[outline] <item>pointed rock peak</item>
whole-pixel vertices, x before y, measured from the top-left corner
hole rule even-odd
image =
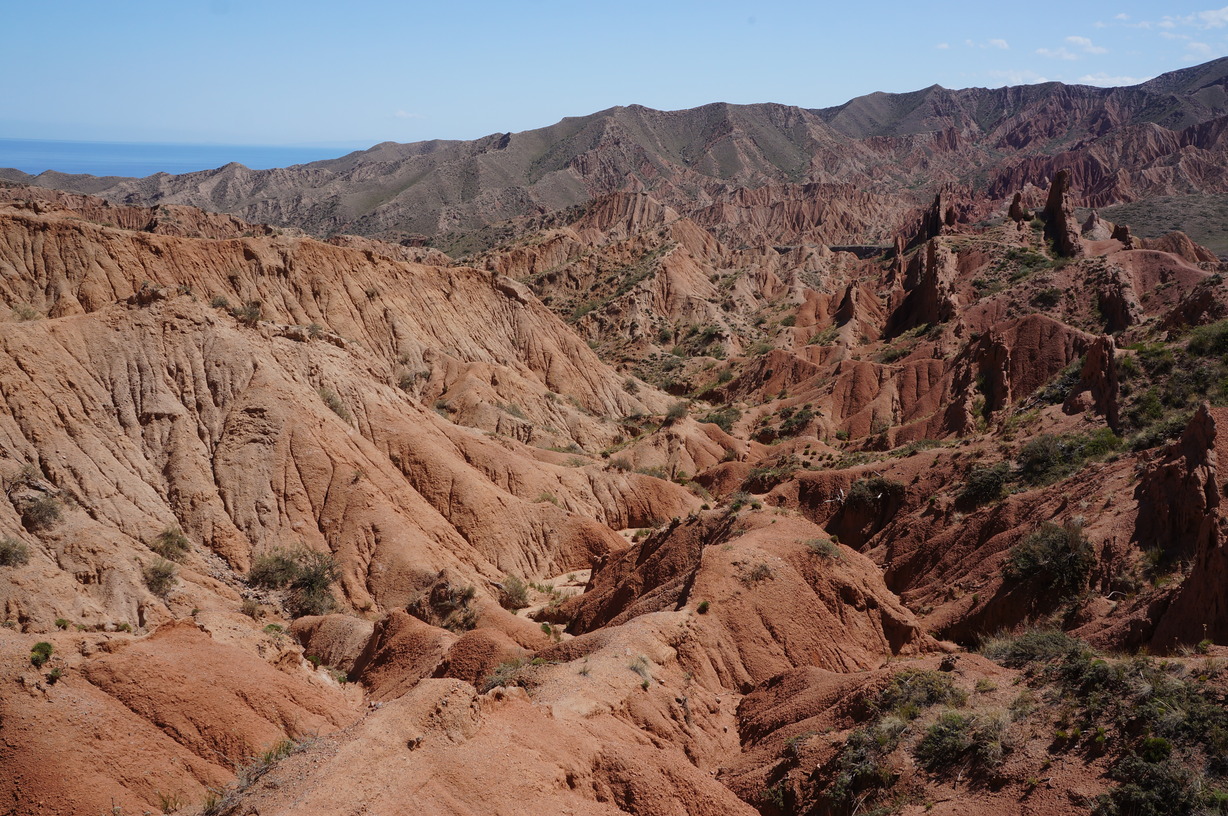
[[[1017,223],[1025,222],[1031,220],[1033,216],[1029,209],[1022,203],[1023,196],[1021,192],[1016,192],[1009,207],[1008,216]]]
[[[1083,255],[1084,250],[1077,220],[1074,216],[1074,209],[1069,199],[1071,175],[1068,169],[1061,169],[1056,175],[1050,188],[1043,216],[1045,221],[1045,238],[1052,240],[1057,253],[1065,257],[1077,257]]]

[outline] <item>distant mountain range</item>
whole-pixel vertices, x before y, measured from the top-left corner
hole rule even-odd
[[[976,218],[1029,186],[1043,187],[1059,168],[1071,170],[1076,204],[1100,208],[1147,198],[1228,192],[1228,57],[1126,87],[1107,89],[1053,82],[1019,87],[949,90],[936,85],[906,94],[873,93],[833,108],[812,110],[776,104],[735,105],[720,103],[670,113],[633,105],[563,120],[546,128],[467,141],[388,142],[335,159],[270,170],[252,170],[234,163],[209,171],[135,179],[1,170],[0,177],[14,182],[95,194],[126,205],[186,204],[321,235],[352,233],[401,242],[424,236],[455,250],[459,237],[510,219],[545,215],[618,190],[643,190],[719,232],[791,211],[784,224],[798,240],[837,243],[883,241],[942,187],[973,191],[983,203],[960,210],[960,218]],[[821,212],[803,205],[817,199],[826,203]]]

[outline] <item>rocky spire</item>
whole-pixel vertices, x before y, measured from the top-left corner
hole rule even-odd
[[[1070,172],[1064,168],[1058,172],[1051,185],[1043,215],[1045,222],[1044,234],[1046,239],[1052,240],[1057,253],[1065,257],[1078,257],[1084,253],[1078,221],[1074,216],[1074,209],[1069,200],[1068,193],[1070,186]]]

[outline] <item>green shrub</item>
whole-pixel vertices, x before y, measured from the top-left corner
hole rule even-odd
[[[665,416],[665,424],[671,424],[685,418],[688,412],[688,404],[684,401],[679,401],[671,405]]]
[[[147,588],[155,595],[164,598],[177,583],[176,568],[173,563],[162,558],[158,559],[142,568],[142,576]]]
[[[524,608],[530,605],[528,594],[528,585],[519,577],[512,575],[507,575],[499,588],[499,602],[502,607],[509,610],[516,610]]]
[[[249,585],[288,590],[286,601],[287,608],[294,617],[325,614],[334,608],[335,602],[330,590],[331,584],[337,580],[337,570],[335,560],[331,554],[302,549],[291,553],[280,550],[255,558],[248,574]]]
[[[830,560],[842,558],[841,553],[838,545],[829,539],[815,538],[804,542],[811,553],[821,558]]]
[[[1200,356],[1222,356],[1228,353],[1228,320],[1215,323],[1195,328],[1191,334],[1188,349],[1190,353]]]
[[[1030,303],[1038,308],[1047,309],[1057,305],[1060,301],[1062,294],[1062,290],[1056,287],[1051,287],[1036,291],[1030,299]]]
[[[903,485],[899,483],[881,476],[874,477],[859,480],[852,485],[845,499],[843,507],[854,511],[867,512],[878,512],[881,507],[893,497],[898,498],[902,497],[904,490]]]
[[[702,601],[698,604],[696,609],[697,613],[702,615],[708,613],[710,606],[710,602],[705,600],[706,601]]]
[[[7,567],[15,567],[25,565],[29,560],[29,553],[27,545],[20,541],[12,538],[7,537],[0,540],[0,566]]]
[[[1109,776],[1121,783],[1099,798],[1097,813],[1106,816],[1165,816],[1197,813],[1203,797],[1211,792],[1205,790],[1198,775],[1175,760],[1151,762],[1136,756],[1127,756],[1113,765]]]
[[[1079,524],[1070,522],[1063,526],[1050,522],[1044,522],[1010,551],[1005,568],[1006,578],[1014,580],[1040,579],[1047,589],[1064,598],[1076,594],[1083,589],[1095,563],[1094,553]]]
[[[231,310],[232,315],[243,324],[250,327],[255,326],[262,318],[262,304],[256,300],[246,302],[243,306],[235,308]]]
[[[1089,459],[1099,457],[1118,449],[1122,442],[1109,428],[1103,428],[1087,435],[1066,435],[1059,437],[1047,434],[1037,436],[1025,444],[1016,458],[1020,477],[1030,484],[1038,485],[1052,483],[1076,471]]]
[[[28,529],[35,530],[46,530],[52,528],[62,520],[62,510],[58,500],[50,496],[43,496],[26,506],[22,512],[23,522]]]
[[[478,615],[472,604],[477,595],[473,586],[459,586],[444,582],[438,582],[428,590],[419,594],[406,605],[406,612],[432,625],[441,627],[457,633],[470,630],[476,626]]]
[[[971,768],[988,768],[1000,763],[1005,752],[1002,740],[1004,725],[1000,720],[980,715],[966,715],[951,711],[943,713],[929,729],[915,747],[914,754],[923,767],[933,772],[951,768],[957,765],[965,765]]]
[[[319,387],[318,392],[321,399],[332,412],[345,421],[349,422],[351,417],[350,413],[336,393],[326,387]]]
[[[849,812],[855,804],[872,798],[875,792],[889,788],[895,783],[897,776],[887,761],[887,757],[898,745],[904,725],[898,721],[876,723],[869,727],[857,729],[849,736],[840,752],[831,764],[834,776],[823,795],[835,806],[837,812]]]
[[[1001,636],[989,639],[982,644],[980,651],[985,657],[1012,668],[1020,668],[1033,664],[1049,662],[1057,658],[1082,651],[1085,647],[1081,641],[1057,629],[1031,629],[1017,636]]]
[[[479,690],[484,694],[498,687],[512,687],[517,686],[526,687],[527,674],[524,670],[530,667],[530,663],[520,658],[502,662],[492,673],[485,678],[479,686]]]
[[[914,719],[926,708],[941,704],[949,706],[963,705],[967,697],[967,693],[956,687],[949,674],[937,671],[910,669],[897,673],[886,688],[877,695],[871,706],[878,712],[895,712],[901,719],[908,720]]]
[[[190,542],[178,527],[169,527],[156,536],[150,547],[153,551],[162,557],[171,561],[181,562],[189,551]]]
[[[271,553],[255,557],[248,574],[248,583],[255,586],[278,589],[288,586],[297,574],[297,557],[282,550],[275,550]]]
[[[30,663],[37,668],[41,668],[50,658],[53,652],[53,647],[51,643],[47,642],[38,642],[32,648],[30,656]]]
[[[287,600],[287,608],[293,616],[321,615],[332,611],[335,605],[335,600],[330,590],[330,585],[338,579],[335,560],[331,554],[312,551],[305,551],[300,553],[297,559],[297,572],[290,584],[290,590]]]
[[[978,506],[999,500],[1005,496],[1011,468],[1005,463],[999,463],[993,466],[972,468],[958,497],[959,502],[972,506]]]
[[[741,418],[741,411],[731,405],[726,407],[712,411],[700,417],[698,421],[715,424],[727,433],[731,432],[734,424]]]

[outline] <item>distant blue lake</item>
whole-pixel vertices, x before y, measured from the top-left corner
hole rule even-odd
[[[161,172],[176,174],[216,168],[237,161],[253,169],[283,167],[342,156],[351,151],[341,148],[204,145],[156,143],[91,142],[0,138],[0,168],[11,167],[33,175],[49,170],[72,174],[142,177]]]

